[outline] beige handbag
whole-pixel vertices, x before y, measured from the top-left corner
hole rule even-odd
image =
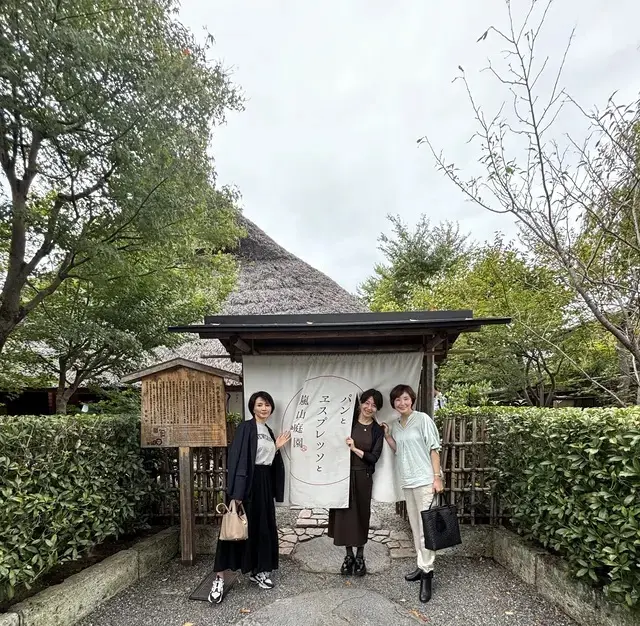
[[[242,541],[248,539],[248,519],[241,503],[238,508],[235,500],[232,500],[228,508],[224,503],[220,503],[216,508],[217,512],[222,515],[222,519],[219,539],[226,541]],[[223,506],[223,512],[219,509]]]

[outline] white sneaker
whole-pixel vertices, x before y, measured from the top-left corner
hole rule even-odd
[[[270,577],[270,573],[266,572],[260,572],[256,574],[252,574],[249,578],[249,580],[256,583],[260,588],[265,589],[273,589],[274,585]]]
[[[222,577],[216,576],[213,581],[212,586],[207,598],[209,603],[221,603],[223,598],[224,586],[224,580]]]

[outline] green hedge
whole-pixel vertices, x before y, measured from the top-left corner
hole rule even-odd
[[[497,489],[518,531],[561,554],[569,563],[575,576],[602,587],[609,597],[630,607],[640,608],[640,407],[625,409],[512,409],[482,407],[475,409],[457,409],[457,415],[486,415],[490,440],[490,461],[496,469]]]
[[[152,486],[144,467],[139,444],[139,420],[137,416],[89,415],[67,416],[0,416],[0,599],[12,598],[16,587],[29,584],[57,564],[75,559],[96,544],[134,529],[141,521]]]

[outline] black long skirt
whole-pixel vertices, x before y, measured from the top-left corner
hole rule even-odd
[[[278,537],[276,521],[273,483],[271,466],[263,466],[255,465],[250,499],[243,503],[247,515],[248,525],[248,539],[244,541],[228,541],[218,540],[214,567],[216,572],[227,570],[240,570],[244,573],[270,572],[278,569],[279,557]]]
[[[328,536],[334,538],[334,545],[354,547],[364,546],[368,540],[369,527],[371,511],[371,503],[373,479],[370,473],[362,469],[352,469],[350,474],[349,505],[348,509],[330,509],[329,516]]]

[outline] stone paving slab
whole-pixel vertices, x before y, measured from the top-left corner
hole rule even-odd
[[[392,624],[396,626],[414,626],[425,623],[397,604],[377,593],[346,588],[344,589],[313,592],[277,601],[238,622],[239,626],[312,626],[336,626],[353,624],[359,626],[377,626],[383,624]]]
[[[303,571],[318,573],[339,573],[345,554],[345,547],[334,546],[332,538],[323,536],[298,545],[292,555],[293,561],[299,564]],[[391,564],[388,548],[381,543],[369,542],[365,549],[365,560],[367,569],[371,574],[382,572],[389,568]]]

